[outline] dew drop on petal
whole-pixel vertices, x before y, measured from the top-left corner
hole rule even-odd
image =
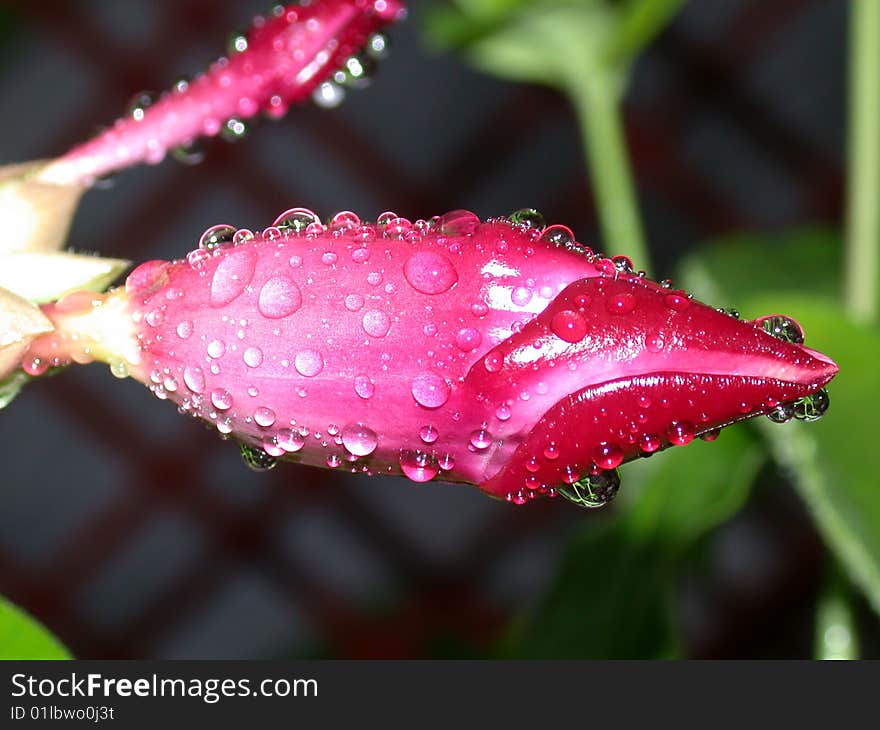
[[[361,423],[347,425],[343,428],[341,433],[343,445],[350,453],[360,457],[367,456],[376,450],[378,443],[378,438],[376,433],[371,429]]]
[[[279,429],[276,435],[276,440],[277,444],[284,452],[293,453],[302,449],[305,443],[304,438],[297,432],[289,428]]]
[[[367,400],[374,396],[375,391],[375,387],[369,376],[363,374],[355,376],[354,385],[356,394],[363,399]]]
[[[482,341],[482,337],[479,331],[473,328],[463,328],[456,334],[456,344],[463,352],[469,352],[479,347]]]
[[[438,408],[444,405],[448,399],[450,394],[450,390],[449,386],[441,376],[431,372],[425,372],[416,376],[411,383],[411,391],[413,396],[417,403],[427,408]]]
[[[305,377],[313,377],[319,374],[323,370],[324,364],[324,360],[322,354],[315,350],[303,350],[297,354],[294,360],[295,370]]]
[[[439,473],[439,466],[434,458],[428,453],[416,450],[405,449],[400,451],[399,463],[404,475],[414,482],[421,483],[426,482],[434,478]]]
[[[231,302],[241,295],[252,280],[257,261],[256,254],[252,248],[245,248],[232,250],[224,256],[214,273],[211,284],[210,295],[210,304],[214,307],[222,307]]]
[[[362,325],[365,332],[372,337],[381,338],[387,335],[391,325],[390,317],[384,312],[377,310],[369,310],[364,313],[362,320]]]
[[[622,463],[624,455],[623,450],[615,444],[601,443],[595,450],[593,456],[597,465],[603,469],[614,469]]]
[[[420,251],[409,257],[404,266],[404,275],[409,284],[416,290],[424,294],[435,295],[448,291],[458,280],[458,274],[452,262],[443,254],[430,251]]]
[[[258,308],[261,314],[270,319],[277,319],[285,317],[293,313],[299,309],[302,303],[302,297],[301,292],[297,284],[289,278],[284,276],[275,276],[266,281],[260,291],[258,303]]]
[[[587,333],[587,325],[584,319],[578,312],[566,309],[558,311],[553,317],[551,321],[551,329],[556,335],[567,342],[576,343],[581,341]]]
[[[435,443],[439,436],[438,430],[433,425],[424,425],[419,432],[419,437],[424,443],[429,444]]]
[[[437,222],[441,234],[447,236],[465,236],[471,234],[480,224],[480,218],[475,214],[466,210],[453,210],[441,216]]]
[[[346,296],[344,302],[346,309],[352,312],[359,311],[364,305],[364,297],[359,294],[353,293]]]
[[[689,443],[694,439],[695,433],[695,427],[690,423],[686,421],[673,421],[667,429],[667,437],[672,444],[677,445],[684,445]]]
[[[261,349],[257,347],[250,347],[243,353],[243,359],[246,365],[251,368],[257,368],[263,363],[263,353]]]
[[[230,408],[233,402],[232,397],[228,391],[222,388],[216,388],[211,393],[211,401],[215,408],[219,410],[226,410]]]
[[[473,431],[469,437],[470,444],[477,450],[484,450],[490,446],[492,442],[492,436],[486,429],[481,428]]]
[[[204,390],[206,384],[204,374],[201,368],[196,366],[188,366],[184,368],[183,379],[187,388],[194,393],[201,394]]]
[[[684,311],[689,307],[690,301],[686,295],[682,292],[672,292],[664,295],[664,302],[666,306],[674,311]]]
[[[254,413],[254,420],[259,426],[266,427],[270,427],[275,423],[276,417],[275,412],[267,407],[258,407]]]
[[[610,297],[606,302],[606,309],[612,314],[627,314],[632,312],[636,306],[636,299],[631,293],[623,292]]]

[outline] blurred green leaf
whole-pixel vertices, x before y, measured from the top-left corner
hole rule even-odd
[[[516,627],[507,648],[509,655],[524,657],[583,658],[645,658],[674,656],[678,648],[672,612],[672,591],[679,561],[703,535],[735,513],[744,502],[765,455],[753,433],[739,426],[726,430],[714,444],[699,442],[687,447],[667,450],[662,455],[628,465],[622,469],[621,512],[602,521],[600,516],[588,516],[585,531],[570,545],[554,585],[536,612]]]
[[[27,614],[4,599],[0,598],[0,660],[25,659],[70,659],[71,655],[65,647],[41,625]]]
[[[747,319],[776,311],[794,317],[804,326],[807,344],[831,356],[842,370],[829,387],[831,407],[820,423],[793,423],[780,426],[764,421],[757,422],[779,463],[790,471],[823,536],[856,585],[866,594],[876,611],[880,612],[880,464],[873,416],[880,411],[877,365],[880,360],[880,333],[875,329],[854,323],[840,305],[839,262],[839,239],[829,232],[803,231],[781,236],[750,236],[724,240],[686,258],[681,268],[681,282],[699,297],[726,306],[733,303]]]

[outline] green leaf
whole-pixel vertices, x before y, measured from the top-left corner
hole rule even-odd
[[[4,599],[0,597],[0,660],[27,659],[68,659],[72,658],[68,650],[40,624],[27,614]]]
[[[696,443],[687,447],[671,449],[660,455],[622,468],[621,513],[605,518],[589,513],[585,529],[569,547],[555,583],[535,614],[520,622],[509,641],[508,655],[533,658],[655,658],[673,656],[678,648],[672,610],[672,591],[676,570],[683,555],[710,530],[730,517],[742,506],[765,455],[750,429],[736,427],[726,430],[715,443]]]
[[[31,378],[21,370],[17,370],[4,378],[0,379],[0,411],[8,406],[18,394],[22,388]]]

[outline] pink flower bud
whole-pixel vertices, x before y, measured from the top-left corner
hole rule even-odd
[[[323,0],[302,5],[279,6],[270,17],[258,17],[248,33],[233,38],[229,56],[222,58],[190,82],[181,82],[153,102],[150,96],[142,93],[132,103],[129,116],[118,119],[110,128],[46,166],[39,176],[40,181],[58,184],[89,183],[96,178],[138,163],[156,164],[164,158],[167,151],[191,146],[199,137],[223,134],[234,139],[246,130],[245,121],[261,111],[274,119],[283,115],[289,106],[304,99],[366,45],[371,34],[386,24],[404,16],[402,0]]]
[[[200,246],[183,260],[146,262],[132,272],[125,285],[95,306],[94,297],[59,303],[47,310],[61,333],[50,336],[56,353],[66,349],[57,339],[75,335],[80,361],[84,350],[120,365],[161,397],[243,441],[250,463],[269,468],[277,458],[368,473],[402,474],[417,482],[439,479],[475,484],[491,495],[520,503],[540,495],[562,494],[587,507],[603,503],[617,491],[616,468],[623,462],[701,437],[711,438],[723,426],[756,415],[813,417],[824,408],[820,390],[838,370],[828,358],[799,344],[803,335],[794,321],[780,316],[746,323],[634,272],[626,258],[607,259],[578,244],[568,228],[544,225],[533,212],[483,222],[463,210],[416,224],[387,212],[375,224],[362,222],[352,213],[338,213],[326,227],[309,211],[295,209],[258,234],[219,225],[205,232]],[[46,359],[51,349],[45,341],[31,352]]]

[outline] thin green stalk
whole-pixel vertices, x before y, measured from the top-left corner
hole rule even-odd
[[[850,51],[848,197],[845,278],[844,287],[847,308],[859,321],[876,324],[880,299],[880,3],[876,0],[853,0],[851,6]]]
[[[832,566],[819,599],[816,615],[815,658],[827,660],[846,660],[859,658],[859,650],[856,624],[850,604],[847,588],[838,570]]]
[[[587,155],[596,205],[605,246],[609,253],[629,255],[637,268],[650,270],[650,260],[641,223],[624,134],[619,92],[616,84],[610,81],[605,82],[595,79],[571,95],[576,109]]]

